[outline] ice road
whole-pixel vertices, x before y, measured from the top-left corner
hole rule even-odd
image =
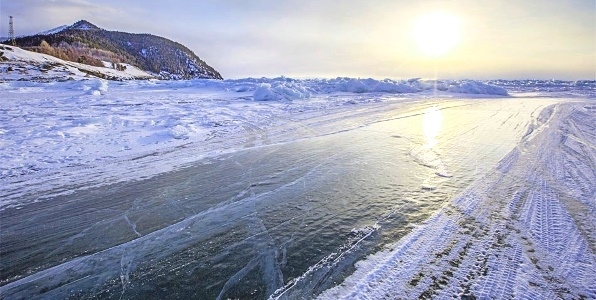
[[[99,96],[49,84],[23,87],[16,84],[3,87],[2,129],[4,167],[1,191],[0,294],[5,299],[109,298],[294,299],[389,299],[474,297],[479,298],[596,298],[596,104],[592,98],[470,96],[452,93],[435,94],[334,93],[295,100],[256,102],[243,96],[243,87],[229,93],[185,86],[132,86],[128,83],[110,87]],[[253,94],[260,97],[271,91],[271,85]]]

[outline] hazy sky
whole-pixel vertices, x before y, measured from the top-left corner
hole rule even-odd
[[[436,72],[440,78],[478,78],[596,79],[596,0],[482,0],[423,1],[403,0],[352,0],[336,1],[314,0],[210,0],[194,1],[164,0],[160,1],[142,0],[0,0],[0,36],[8,36],[9,15],[15,16],[15,35],[32,34],[85,19],[104,29],[160,35],[186,45],[226,78],[286,76],[293,77],[334,77],[341,76],[387,78],[434,77]],[[436,58],[428,57],[417,48],[413,37],[414,27],[418,19],[430,12],[442,12],[455,16],[460,22],[460,42],[447,54]]]

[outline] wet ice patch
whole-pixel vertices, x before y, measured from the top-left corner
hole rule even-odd
[[[287,282],[284,286],[277,289],[274,293],[269,296],[269,299],[285,299],[304,298],[301,289],[314,290],[319,283],[320,278],[324,278],[330,276],[335,268],[339,265],[346,262],[342,261],[348,256],[358,251],[359,245],[365,240],[376,233],[380,228],[380,224],[376,223],[372,225],[368,225],[360,228],[353,228],[345,243],[335,252],[329,254],[307,269],[305,273]]]
[[[409,154],[414,160],[416,162],[421,165],[429,168],[434,170],[434,172],[437,176],[444,177],[448,178],[453,176],[444,163],[441,157],[431,148],[423,146],[412,149]]]
[[[438,154],[431,149],[432,148],[422,147],[415,148],[410,151],[410,154],[418,164],[434,169],[437,169],[443,165],[442,161]]]

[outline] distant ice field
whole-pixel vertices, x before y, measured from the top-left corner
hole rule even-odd
[[[430,91],[434,84],[417,80],[403,81],[340,78],[329,80],[295,80],[283,77],[275,79],[254,79],[219,81],[204,80],[171,82],[139,81],[110,82],[100,79],[59,82],[6,81],[0,85],[3,102],[0,117],[1,154],[0,179],[9,181],[40,176],[46,178],[55,172],[97,168],[113,162],[138,160],[164,152],[169,153],[181,147],[199,148],[192,157],[174,160],[176,165],[196,159],[263,143],[255,138],[263,128],[281,129],[291,125],[291,118],[325,113],[326,109],[365,103],[381,103],[395,95],[402,95],[406,98],[431,98],[434,93]],[[454,96],[448,89],[475,94],[493,92],[501,95],[508,93],[503,89],[477,82],[442,83],[447,98]],[[171,169],[171,164],[161,163],[151,174]],[[128,174],[130,167],[123,170],[110,170],[111,174]],[[10,202],[6,197],[0,203],[0,207]]]
[[[216,81],[203,80],[174,82],[146,81],[109,82],[101,79],[59,82],[6,81],[0,84],[0,93],[3,99],[0,117],[0,158],[4,161],[0,168],[0,179],[8,181],[26,176],[51,173],[60,170],[74,170],[94,168],[114,161],[138,159],[144,156],[162,152],[170,152],[181,147],[203,148],[195,155],[208,156],[245,147],[243,140],[258,133],[261,128],[284,129],[290,130],[292,118],[301,118],[324,113],[330,108],[339,109],[361,104],[369,105],[428,99],[472,98],[492,93],[494,97],[507,94],[507,90],[475,81],[453,82],[438,82],[415,80],[402,81],[342,78],[323,80],[296,80],[282,77],[274,79],[255,79]],[[596,85],[592,82],[521,82],[499,82],[525,97],[591,97]],[[165,171],[169,164],[161,164]],[[256,140],[251,144],[258,145],[260,141]],[[212,147],[217,139],[219,145]]]

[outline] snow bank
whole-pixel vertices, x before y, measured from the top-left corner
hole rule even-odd
[[[298,99],[309,98],[311,95],[310,91],[305,87],[298,83],[288,82],[274,82],[270,83],[264,83],[259,86],[255,91],[252,98],[256,101],[288,100],[293,100]]]
[[[596,98],[596,80],[582,80],[574,81],[552,80],[492,80],[487,82],[490,84],[505,88],[511,93],[525,94],[530,96],[553,97],[581,97]]]
[[[388,93],[412,93],[422,91],[411,86],[406,83],[394,81],[389,79],[381,80],[369,79],[338,78],[329,82],[336,86],[337,91],[343,92],[360,93],[369,93],[373,92]]]
[[[239,92],[243,92],[253,90],[253,100],[260,101],[293,100],[309,98],[314,95],[334,93],[353,93],[357,94],[370,93],[384,93],[391,94],[416,93],[434,90],[453,93],[478,94],[489,95],[508,96],[508,92],[503,88],[473,80],[459,81],[426,81],[418,79],[414,79],[405,81],[397,81],[389,79],[383,80],[339,77],[334,79],[316,79],[298,80],[282,77],[279,78],[239,81],[239,85],[230,89]],[[253,87],[249,87],[252,83]]]
[[[190,131],[187,127],[180,125],[175,125],[170,131],[171,134],[173,138],[178,139],[188,139],[189,137]]]
[[[94,79],[84,83],[83,89],[88,91],[88,94],[96,96],[99,96],[105,94],[108,90],[108,81],[103,79]]]
[[[449,92],[457,93],[476,94],[495,95],[504,96],[508,96],[507,90],[503,88],[476,81],[468,81],[462,83],[458,85],[451,85],[448,89]]]

